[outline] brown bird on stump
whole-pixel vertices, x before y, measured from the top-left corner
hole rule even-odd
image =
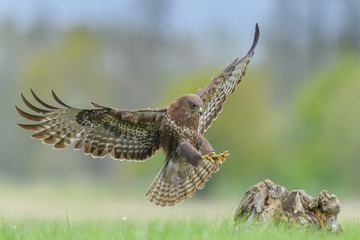
[[[102,158],[109,154],[115,160],[144,161],[150,158],[158,149],[163,148],[166,155],[166,158],[158,174],[146,193],[145,196],[149,197],[149,201],[162,206],[172,206],[195,194],[196,189],[202,189],[213,173],[217,172],[219,167],[228,155],[228,151],[216,155],[210,143],[202,136],[221,111],[228,96],[233,92],[243,76],[253,54],[259,38],[259,28],[256,24],[253,44],[247,54],[241,60],[236,59],[221,73],[195,95],[189,94],[181,96],[173,101],[168,107],[160,109],[122,110],[97,104],[91,102],[93,109],[85,110],[71,107],[64,103],[52,92],[53,97],[63,108],[54,107],[44,102],[31,90],[32,94],[36,101],[47,109],[39,108],[33,105],[21,94],[22,99],[27,107],[42,115],[33,115],[25,112],[15,106],[18,113],[24,118],[38,122],[37,124],[18,124],[21,128],[34,131],[33,138],[42,140],[43,143],[52,145],[57,149],[62,149],[75,142],[74,149],[83,149],[85,154],[90,154],[94,157]]]

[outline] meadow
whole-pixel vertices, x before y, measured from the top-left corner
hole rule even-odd
[[[341,200],[341,213],[337,216],[345,231],[336,233],[312,228],[296,228],[283,224],[251,227],[242,227],[235,231],[233,225],[233,215],[243,195],[242,193],[224,197],[210,197],[199,193],[193,197],[174,207],[170,208],[157,207],[149,203],[142,195],[142,191],[126,196],[110,189],[97,187],[91,188],[85,185],[77,186],[42,185],[23,187],[8,185],[0,185],[0,212],[0,240],[12,239],[135,239],[264,239],[360,239],[359,201],[355,199]]]
[[[251,227],[243,227],[236,231],[233,227],[233,221],[231,217],[213,219],[195,215],[189,215],[188,217],[174,218],[163,220],[159,219],[145,220],[128,219],[124,218],[113,220],[106,219],[98,220],[85,220],[78,222],[67,218],[61,221],[51,220],[27,219],[14,221],[10,221],[3,217],[1,221],[0,232],[0,239],[24,239],[28,240],[33,239],[120,239],[175,239],[244,239],[242,240],[250,239],[254,240],[261,239],[274,239],[283,240],[290,239],[294,240],[299,239],[348,239],[360,239],[360,224],[358,220],[348,221],[343,222],[344,231],[334,233],[324,230],[320,230],[312,228],[297,228],[289,226],[285,224],[273,224]]]

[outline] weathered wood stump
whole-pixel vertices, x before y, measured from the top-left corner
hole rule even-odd
[[[337,223],[337,216],[340,211],[340,203],[337,197],[333,194],[330,195],[327,190],[322,190],[318,198],[314,198],[310,196],[303,190],[293,190],[289,192],[286,188],[276,184],[269,180],[265,180],[249,188],[246,192],[239,206],[236,211],[234,218],[236,227],[238,228],[245,225],[250,225],[256,223],[261,223],[273,221],[278,222],[289,222],[299,226],[305,226],[312,225],[316,226],[320,229],[329,229],[332,231],[336,231],[343,228]]]

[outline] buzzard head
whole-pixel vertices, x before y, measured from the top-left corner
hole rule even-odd
[[[168,109],[168,113],[170,117],[170,119],[174,121],[178,126],[185,126],[189,127],[191,126],[197,128],[198,126],[200,116],[202,113],[203,100],[197,95],[191,94],[185,94],[187,95],[183,95],[176,99],[169,105]]]

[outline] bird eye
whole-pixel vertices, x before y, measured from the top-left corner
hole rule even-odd
[[[192,103],[190,104],[192,108],[196,108],[196,104]]]

